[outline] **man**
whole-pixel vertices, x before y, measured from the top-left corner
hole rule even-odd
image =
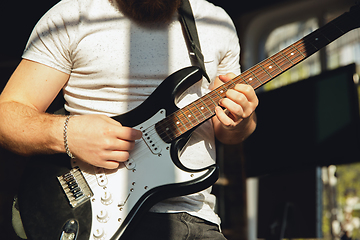
[[[107,169],[115,169],[129,157],[129,151],[133,149],[136,141],[143,136],[140,131],[125,126],[109,117],[128,112],[143,102],[167,75],[192,64],[177,12],[181,0],[63,0],[42,17],[31,35],[21,62],[11,77],[0,97],[0,142],[2,146],[22,155],[66,153],[70,156],[95,166]],[[226,98],[220,100],[219,105],[215,110],[216,116],[203,124],[194,132],[181,156],[182,163],[191,168],[207,166],[215,161],[215,145],[214,137],[226,144],[236,144],[241,142],[253,132],[256,126],[255,111],[258,101],[254,91],[249,85],[239,84],[226,92]],[[178,103],[179,108],[184,106],[240,73],[238,39],[232,22],[223,10],[203,0],[191,0],[202,50],[208,75],[212,81],[210,84],[205,80],[200,81],[189,88]],[[147,229],[134,232],[130,239],[184,239],[183,237],[206,239],[224,239],[219,230],[220,220],[214,212],[215,197],[210,193],[211,188],[189,196],[172,198],[156,204],[144,218],[140,229]],[[60,116],[44,113],[61,89],[66,100],[65,108],[73,117]],[[158,224],[166,221],[172,223],[170,229],[164,229]]]

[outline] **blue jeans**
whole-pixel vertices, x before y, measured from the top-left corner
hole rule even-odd
[[[220,231],[217,225],[212,223],[190,215],[186,213],[175,213],[171,214],[161,213],[147,213],[142,219],[140,223],[136,227],[136,228],[130,235],[127,239],[136,240],[193,240],[197,239],[206,240],[227,240]]]

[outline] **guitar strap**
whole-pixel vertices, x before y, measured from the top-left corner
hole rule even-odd
[[[189,0],[182,0],[181,6],[180,7],[178,11],[180,16],[179,19],[182,24],[184,31],[188,41],[190,58],[193,59],[194,56],[198,64],[201,69],[202,69],[204,77],[210,82],[210,79],[206,72],[203,55],[201,51],[200,43],[198,37],[195,21],[192,10]]]

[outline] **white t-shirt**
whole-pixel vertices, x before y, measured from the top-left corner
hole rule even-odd
[[[63,91],[66,102],[65,107],[71,114],[91,114],[98,113],[114,116],[130,111],[143,102],[166,77],[177,70],[190,66],[191,62],[180,22],[177,15],[173,17],[173,21],[169,25],[155,24],[146,27],[137,25],[128,19],[107,0],[62,0],[44,15],[33,30],[22,58],[38,62],[70,74],[70,78]],[[190,0],[196,21],[199,38],[204,57],[207,72],[212,80],[218,75],[230,72],[240,75],[239,56],[240,48],[234,25],[228,15],[220,8],[204,0]],[[210,188],[201,192],[187,196],[173,198],[157,204],[150,210],[156,212],[186,212],[218,224],[220,220],[214,212],[215,199]],[[215,144],[211,121],[207,121],[194,132],[186,148],[181,155],[181,160],[184,165],[194,169],[210,165],[215,162]],[[182,107],[195,100],[209,91],[209,83],[204,79],[188,89],[185,95],[177,106]]]

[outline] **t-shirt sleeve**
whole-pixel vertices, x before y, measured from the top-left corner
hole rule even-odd
[[[222,36],[226,36],[227,44],[227,50],[223,58],[219,64],[218,69],[218,75],[222,75],[231,72],[237,75],[239,75],[241,71],[240,68],[240,48],[239,39],[237,34],[236,29],[231,18],[226,14],[227,24],[226,33]]]
[[[29,60],[43,64],[69,74],[72,70],[71,51],[72,38],[79,19],[73,11],[63,11],[63,8],[71,9],[71,6],[67,6],[66,2],[60,2],[47,12],[39,21],[34,28],[28,41],[22,57]]]

